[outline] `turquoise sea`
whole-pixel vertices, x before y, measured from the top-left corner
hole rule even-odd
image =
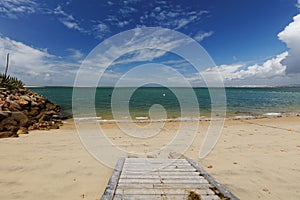
[[[300,88],[226,88],[226,116],[231,117],[266,116],[289,115],[300,115]],[[134,91],[127,103],[129,106],[129,115],[134,119],[147,119],[149,116],[149,109],[155,104],[163,106],[167,112],[164,118],[171,119],[181,119],[180,101],[184,101],[186,104],[190,105],[190,118],[211,118],[211,101],[208,88],[192,88],[195,94],[198,102],[194,102],[190,95],[185,95],[187,88],[175,88],[182,94],[179,101],[171,89],[160,87],[141,87]],[[97,88],[94,96],[85,96],[85,92],[93,88],[76,88],[82,91],[82,96],[77,96],[75,100],[80,102],[80,115],[75,117],[86,118],[93,117],[90,112],[90,108],[85,106],[90,106],[90,103],[94,98],[96,103],[91,105],[95,108],[96,114],[99,120],[110,120],[114,119],[112,114],[111,103],[112,93],[115,88]],[[41,94],[53,102],[61,106],[62,110],[62,115],[68,117],[72,117],[72,99],[73,87],[41,87],[39,88],[29,88],[29,89]],[[133,88],[118,88],[125,94]],[[194,113],[198,106],[200,113],[196,117]],[[129,118],[124,111],[124,120]],[[122,109],[118,111],[122,112]]]

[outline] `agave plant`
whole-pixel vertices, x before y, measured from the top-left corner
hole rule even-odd
[[[15,77],[10,77],[8,74],[8,76],[4,74],[0,74],[0,87],[11,89],[23,88],[24,85],[23,82]]]
[[[22,81],[19,80],[15,77],[11,77],[8,75],[7,74],[8,69],[9,65],[9,54],[8,52],[7,57],[5,71],[5,73],[3,74],[0,73],[0,87],[5,88],[12,89],[23,88],[24,85]]]

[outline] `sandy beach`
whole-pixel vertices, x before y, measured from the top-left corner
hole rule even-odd
[[[245,120],[229,120],[225,122],[222,134],[217,144],[211,153],[203,159],[198,158],[199,149],[208,126],[209,121],[201,121],[197,135],[189,149],[183,155],[192,158],[214,176],[217,180],[223,184],[234,194],[241,199],[300,199],[300,117],[284,117],[280,118],[272,118]],[[88,199],[93,200],[100,199],[113,170],[98,162],[89,154],[81,143],[73,124],[65,124],[61,129],[46,131],[33,131],[26,135],[22,135],[18,138],[6,138],[0,140],[0,157],[1,161],[0,170],[0,199],[21,200],[50,199]],[[121,132],[115,124],[101,124],[102,129],[109,133],[109,138],[113,140],[116,145],[121,145],[124,150],[151,151],[166,143],[181,122],[167,122],[161,132],[161,138],[154,137],[145,143],[133,140]],[[188,132],[188,122],[186,126]]]

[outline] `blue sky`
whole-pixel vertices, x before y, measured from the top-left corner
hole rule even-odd
[[[128,0],[108,1],[90,0],[86,1],[74,0],[55,0],[51,1],[41,0],[0,0],[0,65],[5,66],[5,53],[11,53],[11,62],[10,73],[20,78],[28,85],[73,85],[77,71],[84,59],[94,47],[106,39],[121,32],[139,27],[157,27],[166,28],[186,34],[202,45],[217,65],[203,71],[219,70],[224,78],[225,85],[232,86],[255,85],[287,85],[300,84],[299,73],[300,42],[299,25],[300,21],[299,10],[300,3],[295,0],[209,0],[182,0]],[[137,64],[152,62],[167,64],[181,73],[197,87],[202,84],[192,67],[174,56],[167,53],[151,53],[153,58],[141,59],[133,56],[132,63],[122,62],[109,68],[106,73],[107,77],[104,81],[104,85],[113,85],[122,74]],[[128,55],[124,58],[132,57],[132,55]],[[134,62],[135,59],[142,62]]]

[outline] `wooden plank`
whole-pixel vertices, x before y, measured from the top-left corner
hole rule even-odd
[[[166,159],[152,158],[146,159],[134,158],[136,159],[132,158],[128,158],[126,161],[126,163],[135,163],[133,164],[140,163],[190,163],[185,159]]]
[[[196,193],[200,195],[213,195],[215,194],[212,190],[208,189],[204,188],[206,189],[146,189],[140,190],[142,189],[136,189],[132,188],[130,189],[117,189],[115,193],[115,194],[132,195],[145,194],[150,195],[159,194],[178,195],[179,195],[183,194],[188,195],[191,191]]]
[[[183,164],[178,163],[180,164],[166,163],[161,164],[149,163],[139,164],[141,163],[137,164],[125,164],[124,167],[146,167],[153,166],[160,167],[175,166],[191,166],[190,164],[182,163]]]
[[[131,162],[141,162],[145,163],[150,162],[172,162],[176,161],[181,162],[186,162],[186,159],[173,159],[157,158],[126,158],[126,163]]]
[[[194,176],[189,174],[185,175],[180,175],[182,174],[177,175],[173,175],[165,174],[167,175],[154,174],[148,175],[150,174],[136,175],[121,174],[120,178],[125,179],[187,179],[185,180],[194,179],[196,177],[198,177],[204,179],[204,177],[200,176]]]
[[[190,165],[190,163],[186,162],[178,161],[168,162],[170,161],[162,162],[158,162],[150,161],[148,162],[125,162],[125,165],[143,165],[148,164],[163,165],[177,165],[175,164],[182,165]]]
[[[122,168],[127,169],[146,169],[144,170],[153,169],[151,170],[156,169],[182,169],[187,168],[192,169],[194,168],[190,165],[156,165],[150,164],[147,164],[143,165],[126,165]]]
[[[148,163],[144,164],[146,163],[129,164],[128,163],[123,165],[125,166],[123,167],[143,167],[148,166],[146,167],[151,166],[161,167],[174,166],[172,167],[179,166],[192,166],[188,163],[161,163],[157,164],[153,163]]]
[[[119,179],[123,166],[124,162],[125,162],[125,158],[120,158],[117,163],[114,170],[112,175],[105,190],[103,195],[102,196],[101,200],[112,200],[118,183]]]
[[[151,175],[170,176],[194,176],[192,175],[196,176],[200,176],[200,173],[198,171],[188,172],[180,172],[172,171],[174,172],[164,171],[159,171],[161,172],[153,171],[146,172],[140,171],[137,172],[133,171],[127,171],[126,173],[122,173],[121,176],[128,175],[128,176],[132,175],[133,176],[138,175],[136,176]]]
[[[118,186],[118,188],[123,189],[128,188],[145,189],[149,189],[162,188],[169,189],[173,188],[182,189],[183,187],[186,189],[205,189],[213,187],[212,185],[207,183],[205,184],[198,183],[188,184],[184,184],[184,186],[181,184],[160,184],[153,184],[145,183],[137,184],[133,184],[119,183]]]
[[[136,184],[144,184],[142,183],[151,184],[161,184],[159,183],[166,184],[185,184],[202,183],[208,183],[208,181],[207,180],[202,178],[189,179],[185,180],[187,179],[125,179],[121,178],[120,180],[119,178],[119,183]]]
[[[203,195],[199,195],[201,196],[201,200],[220,200],[220,197],[216,195],[211,195],[207,196]]]
[[[158,164],[173,163],[185,164],[189,164],[189,162],[184,159],[179,159],[181,160],[175,159],[168,159],[160,160],[150,159],[152,160],[147,160],[143,161],[139,160],[140,161],[129,160],[124,163],[129,164],[138,164],[147,163]]]
[[[196,169],[194,167],[190,166],[162,166],[164,167],[158,166],[150,166],[144,167],[140,166],[136,166],[130,167],[132,166],[125,166],[127,167],[123,167],[123,171],[147,171],[145,172],[152,171],[169,170],[174,170],[175,172],[175,169],[187,169],[196,171]]]
[[[164,194],[148,195],[122,195],[118,194],[120,195],[116,195],[114,199],[117,200],[185,200],[189,197],[185,194],[179,195],[168,195]],[[199,195],[201,196],[201,200],[220,200],[220,198],[218,196],[214,195],[215,196],[211,196]]]
[[[162,194],[158,194],[156,195],[115,195],[115,200],[170,200],[168,199],[177,200],[181,200],[185,199],[185,196],[181,195],[176,195],[168,197]]]
[[[155,170],[147,169],[149,170],[145,169],[131,169],[127,168],[129,169],[123,169],[124,174],[125,173],[130,172],[140,171],[138,172],[146,172],[144,173],[151,172],[158,172],[156,173],[165,172],[194,172],[198,171],[194,168],[186,169],[159,169]]]
[[[204,178],[206,178],[210,184],[211,184],[226,198],[233,200],[238,200],[238,198],[234,195],[227,189],[221,184],[218,182],[208,173],[194,161],[193,160],[188,158],[187,161],[191,163],[191,165],[197,169]]]

